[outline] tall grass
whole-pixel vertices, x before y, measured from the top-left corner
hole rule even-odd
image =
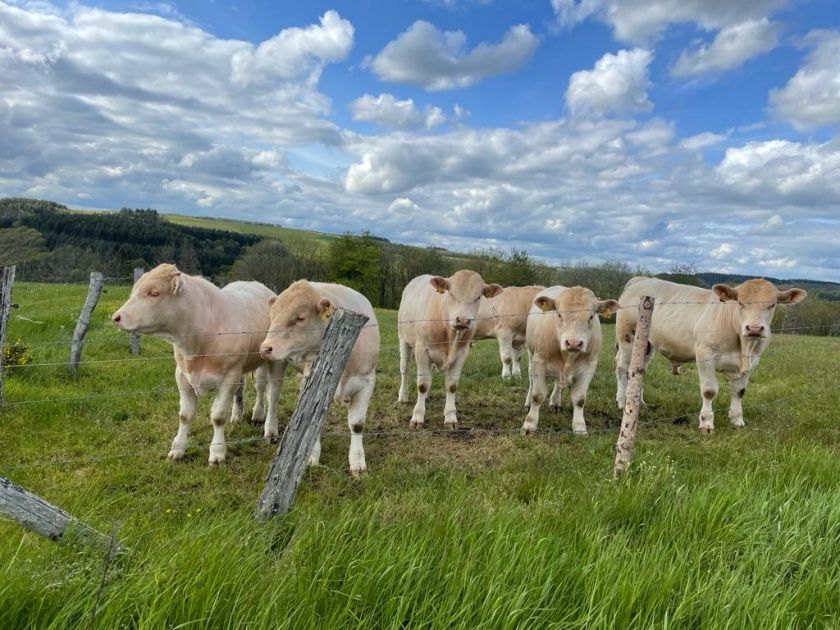
[[[290,516],[264,524],[250,517],[273,449],[253,439],[260,431],[244,424],[230,428],[228,462],[216,471],[205,466],[210,434],[206,401],[197,420],[188,461],[172,466],[164,457],[176,425],[175,394],[117,395],[171,386],[171,359],[86,366],[74,381],[59,367],[23,368],[6,376],[9,401],[116,394],[112,397],[9,407],[0,412],[0,471],[104,531],[115,530],[132,552],[114,561],[103,584],[103,554],[97,550],[59,546],[0,522],[0,628],[239,628],[543,628],[793,628],[840,627],[840,478],[836,340],[779,336],[761,363],[745,400],[746,430],[734,432],[719,413],[717,434],[703,437],[695,429],[699,400],[695,370],[673,378],[665,361],[655,361],[648,375],[646,411],[630,476],[619,484],[609,480],[618,414],[614,409],[609,342],[586,405],[592,436],[544,435],[535,438],[477,433],[455,437],[426,431],[366,437],[369,474],[358,482],[345,474],[348,437],[342,410],[331,410],[320,468],[308,470]],[[522,423],[524,384],[502,384],[492,341],[473,347],[458,404],[463,423],[476,427],[514,429]],[[15,297],[23,314],[44,324],[13,320],[11,334],[36,345],[71,332],[59,327],[83,298],[84,288],[19,285]],[[395,406],[397,353],[385,350],[367,428],[393,431],[405,428],[411,407]],[[85,359],[126,358],[127,340],[107,325],[106,314],[124,297],[125,289],[112,289],[97,310]],[[442,394],[436,378],[426,423],[434,429],[442,426]],[[568,430],[572,413],[567,404],[559,415],[544,410],[542,426]],[[67,347],[35,345],[37,363],[63,359]],[[380,312],[385,347],[395,344],[394,313]],[[143,357],[165,356],[166,346],[143,339]],[[294,403],[294,387],[286,387],[280,418],[288,418]],[[685,413],[688,424],[670,422]]]

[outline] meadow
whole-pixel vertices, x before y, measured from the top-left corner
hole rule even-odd
[[[611,481],[612,461],[620,415],[613,402],[612,325],[605,326],[605,342],[586,406],[589,437],[572,436],[568,395],[559,414],[543,408],[539,435],[518,436],[527,382],[503,383],[494,340],[474,345],[460,382],[458,410],[464,431],[443,432],[442,376],[434,377],[425,430],[408,431],[411,407],[395,404],[399,382],[395,311],[378,311],[383,349],[365,435],[368,473],[357,481],[345,473],[349,436],[343,408],[332,408],[322,442],[322,466],[306,471],[291,514],[266,523],[253,520],[252,513],[275,447],[261,441],[261,428],[242,423],[228,427],[228,459],[219,469],[207,467],[209,398],[195,419],[187,460],[173,465],[165,457],[177,426],[177,394],[169,345],[144,337],[139,358],[128,354],[128,339],[107,320],[128,293],[128,287],[110,286],[93,315],[78,379],[69,377],[62,363],[85,289],[82,285],[16,284],[8,338],[32,344],[33,363],[5,371],[6,406],[0,410],[0,474],[48,499],[103,532],[115,534],[131,551],[108,564],[100,550],[56,544],[0,520],[0,628],[656,628],[840,628],[840,400],[837,338],[776,335],[751,380],[744,405],[746,429],[728,427],[726,386],[717,399],[717,432],[707,437],[696,430],[700,399],[694,366],[673,377],[667,362],[657,357],[646,377],[645,400],[635,458],[626,480]],[[294,408],[296,388],[290,378],[282,395],[280,418],[285,423]]]

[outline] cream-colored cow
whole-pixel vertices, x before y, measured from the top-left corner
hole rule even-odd
[[[620,298],[621,307],[616,324],[616,366],[617,388],[616,401],[620,409],[624,407],[628,372],[640,297],[651,296],[655,298],[646,363],[656,350],[671,362],[674,372],[680,364],[696,362],[699,375],[702,407],[699,418],[700,431],[711,432],[714,428],[713,401],[718,391],[716,372],[722,372],[730,381],[731,400],[728,418],[734,427],[744,427],[742,402],[750,376],[770,340],[770,327],[776,304],[795,304],[806,298],[806,291],[796,288],[780,292],[769,280],[751,279],[734,288],[718,283],[710,290],[647,277],[635,277],[628,282]]]
[[[572,287],[555,286],[540,291],[535,298],[530,312],[526,336],[526,342],[529,353],[529,376],[530,382],[528,396],[530,407],[521,431],[526,435],[537,431],[540,407],[547,396],[547,377],[554,377],[555,384],[550,402],[555,409],[559,409],[561,388],[568,385],[573,406],[572,430],[577,434],[587,434],[583,410],[589,385],[595,373],[602,337],[598,313],[613,313],[620,306],[616,300],[600,300],[588,289],[580,286]]]
[[[445,372],[446,400],[444,410],[444,426],[449,429],[456,429],[458,425],[455,396],[462,368],[468,355],[481,298],[491,298],[503,292],[502,287],[496,284],[486,284],[478,273],[462,269],[448,278],[426,275],[414,278],[403,291],[398,314],[401,383],[397,402],[409,403],[408,389],[409,353],[413,348],[417,370],[417,399],[410,423],[411,428],[421,428],[425,421],[426,401],[432,378],[432,365]]]
[[[502,293],[492,298],[482,298],[480,302],[473,339],[478,340],[493,338],[497,339],[502,367],[502,379],[509,379],[521,376],[520,359],[525,342],[528,314],[534,298],[545,287],[539,286],[512,287],[505,287]]]
[[[172,264],[161,264],[143,275],[134,286],[129,298],[112,317],[112,322],[122,330],[147,334],[172,343],[176,365],[175,377],[180,393],[180,425],[169,452],[169,459],[178,460],[185,455],[190,425],[195,415],[198,398],[211,390],[218,390],[210,412],[214,433],[209,452],[209,464],[214,465],[224,461],[226,453],[224,428],[228,415],[233,423],[242,418],[241,387],[244,373],[255,371],[257,394],[252,416],[253,421],[265,421],[264,434],[267,439],[277,438],[276,408],[284,366],[272,366],[260,356],[260,345],[269,326],[269,312],[267,301],[274,294],[259,282],[233,282],[221,289],[201,277],[184,274]]]
[[[374,389],[380,342],[378,323],[370,302],[360,293],[343,285],[322,283],[299,280],[278,295],[269,299],[271,320],[270,329],[261,346],[262,356],[272,362],[289,363],[306,376],[321,346],[328,321],[336,309],[345,309],[366,315],[369,319],[356,340],[336,391],[334,399],[337,404],[349,400],[348,423],[351,433],[349,456],[349,472],[355,476],[366,470],[366,464],[362,434],[370,399]],[[309,459],[309,465],[318,465],[321,450],[319,437]]]

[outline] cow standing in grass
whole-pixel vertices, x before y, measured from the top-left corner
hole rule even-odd
[[[270,298],[270,328],[261,346],[261,354],[267,360],[281,364],[289,363],[306,376],[321,346],[328,322],[335,310],[341,308],[366,315],[369,319],[356,340],[336,391],[334,399],[338,404],[349,400],[348,423],[351,433],[349,456],[349,472],[355,476],[367,470],[362,435],[370,399],[374,390],[380,342],[378,323],[370,302],[360,293],[342,285],[298,280],[276,297]],[[310,466],[319,464],[321,447],[319,438],[314,447],[309,460]]]
[[[198,398],[212,390],[217,392],[210,411],[214,433],[209,452],[209,464],[214,465],[224,461],[226,453],[224,429],[227,419],[236,422],[242,419],[242,386],[244,373],[255,372],[257,394],[251,421],[265,421],[264,434],[267,439],[277,438],[277,421],[276,410],[284,366],[270,363],[260,356],[260,345],[269,327],[269,309],[267,301],[274,294],[260,282],[233,282],[220,289],[205,279],[183,273],[172,264],[161,264],[143,275],[135,284],[129,298],[112,317],[113,323],[124,331],[141,333],[164,339],[172,344],[176,364],[175,377],[180,393],[180,425],[169,452],[169,458],[176,461],[184,457],[190,426],[195,414]]]
[[[806,291],[794,287],[782,292],[765,279],[751,279],[734,288],[718,283],[710,290],[648,277],[635,277],[628,282],[620,298],[622,308],[616,322],[616,368],[617,386],[616,401],[620,409],[624,407],[630,358],[638,313],[637,306],[642,295],[655,297],[645,366],[657,350],[670,361],[674,370],[681,364],[696,362],[702,399],[702,407],[699,417],[699,429],[710,433],[714,428],[713,401],[718,391],[717,371],[725,374],[730,382],[731,400],[729,412],[730,423],[735,427],[744,427],[742,402],[751,373],[758,363],[762,353],[769,344],[771,323],[777,304],[796,304],[806,297]]]
[[[614,300],[599,300],[588,288],[555,286],[540,291],[535,298],[529,316],[526,338],[526,342],[529,353],[529,376],[530,382],[528,394],[529,410],[522,428],[522,433],[526,435],[535,432],[538,425],[540,408],[547,395],[547,379],[550,375],[556,382],[549,402],[555,410],[559,409],[562,387],[568,385],[573,406],[572,430],[577,434],[587,434],[583,410],[589,385],[595,373],[602,337],[598,313],[614,313],[620,305]]]
[[[505,287],[502,293],[494,297],[481,299],[476,320],[476,326],[473,339],[478,340],[493,338],[497,339],[502,366],[502,378],[509,381],[513,376],[521,378],[520,358],[525,344],[528,314],[534,298],[545,287],[539,286],[527,286],[523,287]]]
[[[462,368],[467,357],[475,329],[475,322],[481,298],[491,298],[503,292],[502,287],[496,284],[486,284],[478,273],[462,269],[448,278],[426,275],[414,278],[403,291],[398,314],[401,383],[397,402],[409,403],[408,389],[409,353],[413,348],[417,370],[417,399],[410,423],[411,428],[421,428],[425,421],[426,402],[432,378],[432,365],[445,372],[446,400],[444,410],[444,426],[449,429],[456,429],[458,425],[455,396]]]

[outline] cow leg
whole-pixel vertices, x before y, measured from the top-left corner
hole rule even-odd
[[[715,363],[710,357],[703,357],[697,356],[697,363],[702,401],[702,408],[699,417],[699,428],[701,432],[710,433],[714,430],[714,414],[712,404],[717,393],[719,387],[716,374]]]
[[[348,425],[350,429],[349,468],[350,474],[355,477],[366,471],[366,464],[363,443],[363,430],[370,399],[374,391],[375,373],[367,376],[363,387],[352,396],[348,412]]]
[[[627,338],[619,339],[617,342],[615,354],[615,371],[617,384],[616,399],[616,403],[619,409],[623,410],[625,406],[629,367],[632,351],[632,338],[629,334]]]
[[[269,362],[267,366],[267,407],[264,426],[264,439],[268,442],[275,442],[279,437],[277,410],[279,398],[281,392],[287,366],[286,362]]]
[[[572,427],[573,433],[580,435],[584,435],[588,434],[584,417],[584,407],[589,386],[594,374],[594,368],[593,370],[584,372],[575,376],[570,389],[570,395],[573,405],[573,412]]]
[[[411,346],[401,338],[399,341],[400,363],[400,375],[401,379],[397,403],[409,403],[408,386],[410,363],[410,356]]]
[[[256,424],[263,423],[266,415],[265,404],[266,390],[268,386],[270,377],[270,364],[264,363],[256,369],[254,373],[255,379],[255,387],[256,393],[254,406],[252,410],[251,423]]]
[[[503,379],[508,380],[512,379],[513,347],[513,339],[512,332],[508,331],[500,331],[498,334],[498,342],[500,358],[502,363],[502,371],[501,375]]]
[[[522,435],[528,435],[536,432],[539,420],[539,415],[540,407],[546,397],[547,391],[547,380],[546,367],[544,363],[532,357],[530,363],[529,411],[521,429]]]
[[[179,460],[183,458],[185,454],[190,426],[196,412],[198,398],[194,390],[188,380],[179,367],[176,367],[175,377],[179,392],[179,428],[173,441],[167,457],[172,460]]]
[[[242,378],[241,374],[235,377],[228,377],[219,387],[211,408],[211,421],[214,433],[209,452],[209,465],[217,465],[223,462],[226,454],[226,447],[224,429],[227,418],[227,412],[231,404]]]
[[[235,393],[233,399],[231,410],[230,422],[233,424],[241,421],[243,417],[244,389],[244,375]]]
[[[432,380],[431,365],[431,361],[427,349],[424,344],[418,342],[414,349],[417,372],[416,382],[418,395],[410,423],[410,428],[420,428],[424,425],[426,409],[426,401]]]
[[[456,410],[456,393],[462,369],[468,355],[467,349],[462,349],[457,351],[454,359],[446,371],[445,380],[446,397],[444,409],[444,427],[451,430],[457,429],[459,425]]]
[[[526,348],[527,360],[528,382],[529,380],[528,388],[525,399],[524,404],[525,408],[529,409],[531,404],[532,388],[532,379],[533,375],[532,364],[532,355],[530,349]]]
[[[731,425],[736,428],[740,428],[744,426],[742,406],[742,401],[749,381],[750,373],[746,373],[739,377],[730,380],[730,391],[731,399],[729,413],[729,417]]]
[[[513,376],[517,378],[521,378],[521,371],[520,360],[522,353],[524,341],[514,338],[512,345],[512,366]]]
[[[559,381],[559,379],[555,379],[554,385],[552,391],[549,401],[551,409],[557,414],[561,409],[562,393],[562,387]]]

